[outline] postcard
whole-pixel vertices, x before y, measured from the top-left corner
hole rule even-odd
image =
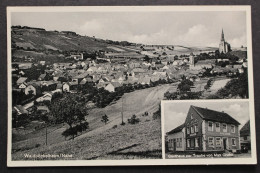
[[[53,7],[7,7],[8,83],[8,158],[7,163],[8,167],[49,166],[165,165],[234,164],[256,164],[255,123],[254,102],[252,44],[251,27],[251,6],[245,6],[80,6]]]

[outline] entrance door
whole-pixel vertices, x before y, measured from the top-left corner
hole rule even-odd
[[[227,148],[227,139],[225,138],[223,138],[223,145],[225,151]]]
[[[174,140],[173,145],[173,149],[175,153],[176,150],[176,141]]]

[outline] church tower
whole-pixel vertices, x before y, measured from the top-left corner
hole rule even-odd
[[[225,41],[224,34],[224,32],[222,28],[221,38],[219,46],[219,51],[220,53],[224,53],[224,54],[230,51],[231,51],[231,47],[229,43]]]
[[[189,61],[190,67],[194,67],[195,66],[195,62],[194,55],[192,52],[189,57]]]
[[[221,42],[224,41],[225,42],[223,29],[222,28],[221,41]]]

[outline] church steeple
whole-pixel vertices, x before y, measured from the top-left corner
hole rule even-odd
[[[224,36],[223,28],[222,28],[221,41],[225,41]]]

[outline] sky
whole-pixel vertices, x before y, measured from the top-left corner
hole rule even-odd
[[[178,102],[180,103],[172,102],[164,102],[164,112],[165,132],[167,132],[177,127],[182,124],[185,120],[189,109],[191,105],[218,111],[223,111],[231,116],[241,124],[239,127],[240,129],[249,119],[249,106],[248,101],[223,101],[219,102]]]
[[[119,41],[126,41],[145,44],[156,44],[194,46],[205,46],[218,47],[220,40],[222,27],[225,34],[226,41],[230,43],[232,47],[239,47],[242,45],[246,46],[246,12],[240,11],[209,11],[195,11],[191,12],[177,11],[169,11],[165,12],[161,11],[153,12],[146,11],[146,12],[135,11],[121,12],[108,12],[12,12],[11,23],[13,25],[18,25],[45,28],[46,30],[69,31],[73,31],[81,35],[94,36],[97,38],[108,39]]]

